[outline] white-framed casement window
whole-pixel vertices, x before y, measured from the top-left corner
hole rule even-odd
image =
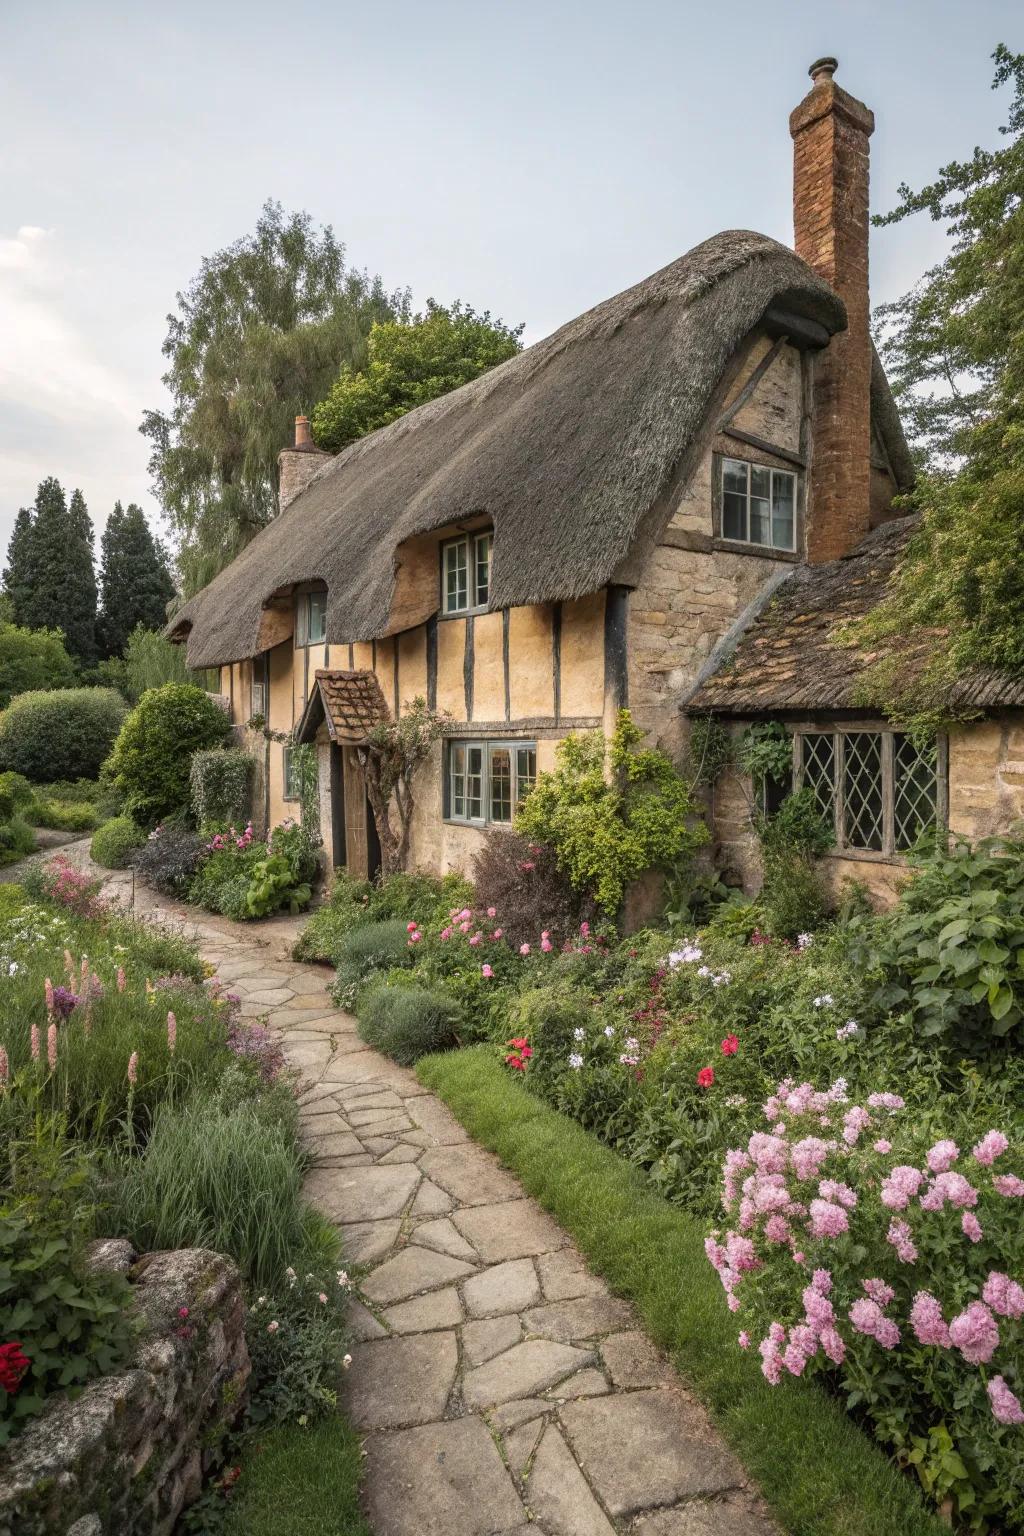
[[[446,819],[480,825],[510,823],[518,804],[529,792],[536,780],[537,768],[536,743],[518,741],[492,742],[451,740],[447,744],[446,800]]]
[[[301,787],[293,750],[290,746],[284,746],[283,751],[283,798],[287,801],[298,801],[301,797]]]
[[[266,690],[262,662],[253,662],[250,692],[250,717],[266,717]]]
[[[301,647],[325,643],[326,639],[326,629],[327,615],[326,609],[327,595],[325,591],[318,591],[300,594],[298,600],[297,627],[297,644]]]
[[[485,608],[489,599],[492,532],[488,531],[465,535],[442,544],[442,613],[447,614],[458,614]]]
[[[945,738],[940,737],[931,751],[923,751],[904,733],[882,729],[807,727],[794,733],[794,785],[812,788],[823,815],[833,823],[837,851],[888,858],[907,853],[921,837],[944,825],[947,802],[947,758]]]
[[[722,455],[719,463],[720,485],[720,537],[727,540],[792,553],[796,548],[797,473]]]

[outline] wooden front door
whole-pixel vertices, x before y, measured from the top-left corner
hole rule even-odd
[[[375,823],[366,790],[364,776],[354,747],[341,748],[343,765],[342,819],[345,856],[344,862],[350,874],[356,878],[374,879],[381,869],[381,850]]]
[[[342,749],[336,743],[330,746],[330,784],[332,869],[344,868],[346,864],[345,790],[344,767]]]

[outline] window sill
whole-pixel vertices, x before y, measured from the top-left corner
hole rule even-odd
[[[482,615],[494,611],[488,605],[484,604],[469,608],[447,612],[441,610],[437,616],[439,622],[461,619]]]
[[[836,847],[830,848],[823,858],[838,858],[861,862],[878,863],[887,864],[897,868],[905,868],[908,863],[908,855],[904,853],[891,853],[880,851]]]
[[[761,559],[779,561],[794,564],[799,563],[803,557],[800,551],[775,549],[767,546],[754,545],[745,541],[729,539],[716,534],[710,542],[713,550],[755,557]]]

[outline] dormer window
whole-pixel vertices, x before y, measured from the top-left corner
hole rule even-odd
[[[486,608],[489,598],[492,534],[490,530],[481,533],[467,534],[442,544],[442,612],[447,615],[466,613]]]
[[[300,647],[321,644],[326,641],[326,609],[327,595],[325,591],[303,593],[298,597],[297,634],[297,643]]]
[[[721,517],[720,537],[725,540],[792,553],[796,547],[796,517],[797,477],[795,473],[747,461],[723,456],[720,460],[720,495]]]

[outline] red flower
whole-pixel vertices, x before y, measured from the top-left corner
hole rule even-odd
[[[13,1341],[0,1346],[0,1385],[11,1397],[16,1393],[30,1364],[29,1358],[24,1355],[20,1341]]]
[[[529,1045],[523,1044],[520,1048],[521,1054],[524,1059],[529,1059],[533,1053],[532,1049]]]
[[[505,1062],[514,1070],[525,1071],[526,1065],[520,1056],[514,1054],[510,1054],[505,1057]]]
[[[728,1056],[737,1054],[739,1044],[738,1037],[734,1034],[730,1034],[722,1040],[721,1045],[722,1054]]]
[[[524,1050],[524,1048],[528,1049],[528,1043],[526,1038],[513,1038],[508,1042],[510,1046],[516,1050]]]
[[[713,1067],[704,1067],[698,1073],[696,1079],[698,1085],[704,1089],[709,1088],[714,1084],[715,1078],[715,1073]]]

